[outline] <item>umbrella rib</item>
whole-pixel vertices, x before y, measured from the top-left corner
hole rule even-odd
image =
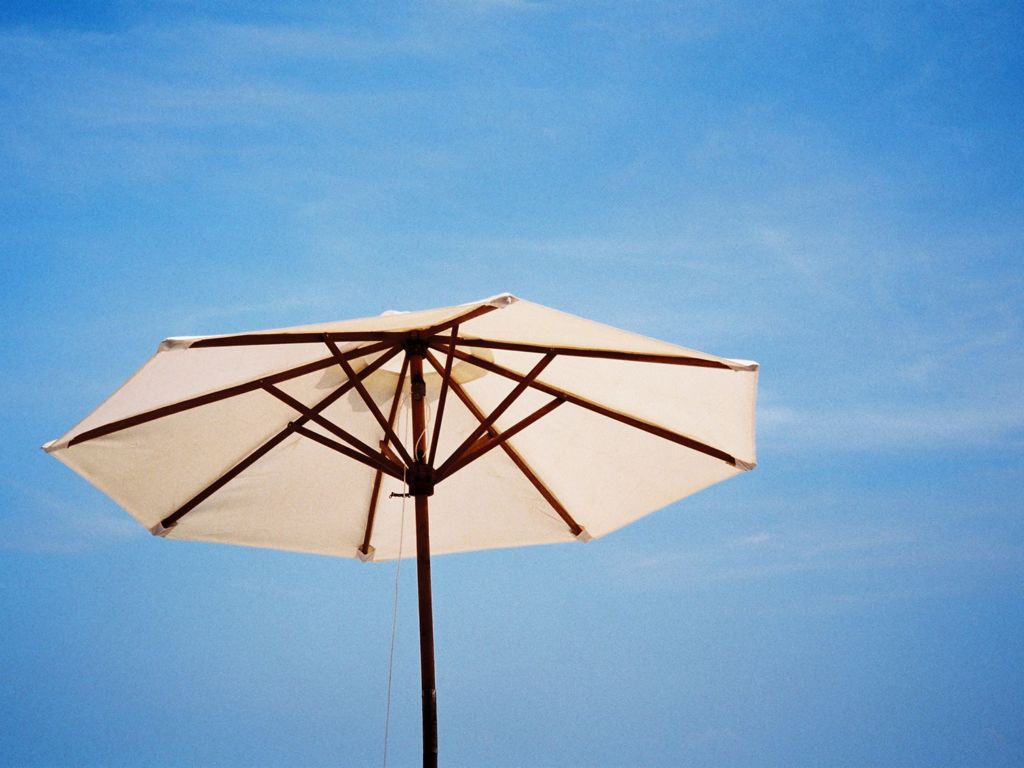
[[[173,527],[182,517],[204,501],[250,466],[304,424],[309,419],[304,415],[300,415],[298,419],[287,424],[281,431],[274,435],[169,515],[162,519],[160,525],[166,529]],[[353,380],[348,380],[309,409],[313,413],[318,413],[340,398],[354,386]],[[398,353],[401,347],[394,346],[358,373],[359,378],[370,375]]]
[[[160,521],[160,528],[169,529],[175,526],[182,517],[204,501],[267,453],[275,447],[295,430],[295,426],[290,423],[285,428],[265,442],[258,448],[197,494],[174,512]]]
[[[657,363],[730,370],[750,370],[750,366],[741,364],[729,364],[718,361],[682,355],[631,352],[614,350],[541,345],[485,339],[476,339],[460,337],[453,340],[455,344],[467,347],[478,347],[490,349],[539,353],[552,352],[562,355],[591,358],[653,363]],[[450,345],[452,341],[442,338],[431,339],[432,344]]]
[[[428,462],[428,466],[433,466],[436,454],[449,384],[454,359],[452,353],[455,344],[450,344],[442,377],[442,382],[430,445]],[[451,330],[451,339],[453,340],[457,337],[458,325],[454,325]]]
[[[396,343],[402,340],[408,335],[409,331],[361,331],[305,332],[251,333],[221,336],[197,339],[188,344],[188,348],[195,348],[322,343],[325,337],[335,342],[344,341],[385,341]],[[498,308],[491,305],[483,305],[445,322],[429,327],[422,332],[426,336],[440,333],[452,327]]]
[[[219,347],[322,343],[325,336],[336,342],[346,342],[385,341],[393,344],[398,342],[405,336],[404,332],[371,331],[337,332],[302,332],[256,333],[222,336],[199,339],[190,343],[187,348],[204,348]]]
[[[317,413],[312,412],[307,406],[271,384],[266,384],[264,389],[301,414],[359,450],[376,467],[396,476],[400,476],[402,471],[401,467],[393,463],[388,456],[375,450],[341,427]]]
[[[97,427],[77,435],[68,442],[69,447],[90,440],[184,411],[261,389],[266,382],[274,384],[324,369],[336,364],[336,359],[332,356],[268,375],[243,383],[160,407]],[[393,347],[390,342],[380,342],[367,346],[345,352],[346,357],[352,359]]]
[[[484,455],[492,449],[504,443],[516,434],[546,415],[565,402],[563,398],[557,397],[504,431],[498,432],[495,428],[490,429],[491,436],[468,450],[442,473],[438,473],[437,482],[453,474]]]
[[[370,541],[372,536],[376,510],[379,499],[380,488],[383,474],[379,468],[375,474],[367,516],[363,540],[358,550],[365,557],[369,555]],[[406,355],[401,369],[389,413],[388,423],[393,429],[401,399],[401,393],[409,365],[409,359]],[[386,435],[384,439],[380,441],[381,452],[388,452],[388,439]]]
[[[332,356],[253,380],[131,416],[94,428],[72,438],[68,443],[68,447],[156,419],[260,389],[263,381],[277,383],[323,369],[337,363],[336,357]],[[390,332],[333,332],[258,334],[246,334],[199,339],[189,344],[187,349],[218,347],[300,343],[322,343],[327,339],[333,342],[346,341],[371,341],[376,343],[342,353],[346,360],[353,359],[392,347],[408,338],[409,331]],[[484,305],[443,323],[428,328],[422,332],[426,337],[434,335],[498,308],[490,305]]]
[[[390,439],[406,464],[411,466],[413,459],[403,445],[365,387],[361,380],[355,377],[355,373],[351,366],[344,357],[332,340],[324,338],[325,342],[334,357],[348,378],[353,380],[357,391],[370,411],[383,429],[386,437]]]
[[[738,466],[737,458],[726,452],[695,439],[626,414],[597,404],[567,391],[540,381],[535,380],[529,383],[532,388],[556,397],[561,397],[573,404],[704,454],[722,461],[733,466]],[[460,359],[492,372],[520,382],[526,379],[523,375],[497,364],[464,352],[456,350],[452,353]]]
[[[516,386],[508,394],[448,458],[437,470],[437,474],[443,476],[447,474],[452,465],[461,460],[464,454],[473,446],[474,442],[486,432],[494,423],[533,382],[554,358],[554,354],[549,352],[537,363],[525,377],[520,377]],[[450,354],[454,355],[458,354],[449,345]]]
[[[517,450],[507,441],[501,443],[500,447],[514,464],[564,522],[575,536],[579,536],[583,529],[558,498],[539,477]],[[482,423],[485,417],[478,405],[458,382],[452,380],[450,386],[453,391],[478,421]],[[440,373],[443,369],[433,355],[428,352],[427,359],[434,369]],[[487,432],[493,436],[499,434],[493,426],[488,428]]]
[[[420,334],[423,338],[427,338],[443,332],[451,328],[456,327],[484,314],[499,308],[489,304],[485,304],[456,317],[436,325],[420,331]]]

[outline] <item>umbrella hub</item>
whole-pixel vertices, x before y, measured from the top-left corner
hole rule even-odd
[[[418,460],[406,469],[406,479],[409,495],[414,497],[423,496],[432,496],[434,491],[435,477],[434,468],[422,460]]]
[[[429,347],[427,340],[417,332],[412,332],[406,338],[403,344],[404,350],[408,356],[413,357],[425,358]]]

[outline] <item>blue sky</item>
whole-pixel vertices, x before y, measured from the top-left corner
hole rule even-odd
[[[589,544],[438,557],[434,574],[442,764],[457,766],[1009,766],[1024,763],[1024,517],[1024,273],[1021,8],[1013,3],[586,3],[465,0],[445,3],[70,3],[58,10],[7,2],[0,11],[0,297],[8,338],[0,348],[4,434],[0,457],[0,765],[333,765],[380,764],[394,566],[154,539],[98,492],[37,449],[83,417],[151,354],[160,339],[330,320],[468,301],[503,291],[686,346],[761,362],[758,469]],[[418,764],[419,704],[413,568],[402,576],[390,764]]]

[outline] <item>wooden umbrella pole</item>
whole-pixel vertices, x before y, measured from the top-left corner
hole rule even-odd
[[[410,361],[412,402],[413,446],[414,463],[409,472],[409,491],[415,498],[418,604],[421,665],[423,754],[423,768],[436,768],[438,760],[437,719],[431,585],[428,500],[433,491],[433,470],[426,462],[425,382],[422,375],[425,347],[409,345],[407,353]]]
[[[423,768],[435,768],[438,764],[437,714],[431,591],[428,513],[428,501],[426,496],[416,496],[417,568],[422,691],[423,725]]]

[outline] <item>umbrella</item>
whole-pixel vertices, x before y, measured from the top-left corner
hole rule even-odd
[[[430,554],[593,539],[755,465],[754,428],[757,363],[718,357],[634,334],[504,294],[470,304],[413,312],[388,312],[378,317],[232,335],[168,338],[137,372],[77,426],[43,448],[94,484],[157,536],[318,553],[377,561],[399,557],[404,539],[416,542],[423,708],[424,765],[437,765],[436,706],[430,576]],[[415,499],[415,519],[404,523],[394,509],[406,495]]]

